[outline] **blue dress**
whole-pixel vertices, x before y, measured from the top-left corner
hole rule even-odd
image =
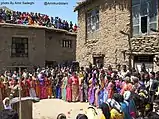
[[[124,119],[132,119],[131,114],[130,116],[129,108],[125,102],[122,102],[120,103],[122,111],[124,114]]]
[[[105,102],[106,102],[108,98],[108,94],[105,89],[101,89],[103,90],[100,90],[98,97],[98,101],[99,105],[100,105]]]

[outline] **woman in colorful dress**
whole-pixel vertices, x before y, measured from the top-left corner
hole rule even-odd
[[[122,82],[122,78],[118,77],[118,79],[114,82],[116,83],[116,87],[117,93],[120,93],[121,89]]]
[[[65,102],[66,100],[66,90],[68,78],[67,73],[64,73],[64,76],[62,80],[62,98]]]
[[[76,73],[73,73],[72,80],[73,81],[72,84],[72,100],[73,102],[77,102],[79,99],[79,81],[78,77]]]
[[[82,71],[80,71],[78,78],[79,76],[79,98],[80,102],[83,102],[84,100],[84,75]]]
[[[96,76],[96,75],[97,74],[93,73],[93,77],[89,80],[89,85],[88,96],[88,100],[91,105],[93,105],[95,101],[95,96],[96,86],[95,88],[96,84],[96,79],[97,81]]]
[[[131,88],[132,85],[130,85],[130,78],[128,77],[126,77],[121,90],[121,95],[123,95],[125,91],[131,90],[132,86]]]
[[[69,102],[73,101],[72,100],[72,77],[70,76],[68,76],[68,78],[66,90],[66,100]]]
[[[108,93],[106,89],[104,84],[102,84],[100,88],[100,91],[98,97],[99,101],[98,99],[98,104],[101,105],[101,104],[106,102],[108,98]]]
[[[36,97],[35,87],[35,83],[32,78],[32,76],[30,76],[29,81],[30,85],[30,89],[29,90],[30,97],[34,97],[32,98]]]
[[[35,87],[36,95],[39,99],[40,97],[40,85],[39,80],[36,79],[35,82]]]
[[[47,94],[48,98],[52,98],[53,94],[52,93],[52,84],[51,77],[49,77],[47,81],[47,88],[46,86],[47,90]]]
[[[137,111],[134,100],[132,98],[132,93],[129,91],[125,91],[123,97],[124,95],[124,101],[127,105],[129,109],[129,112],[132,118],[135,119],[136,119],[136,113]]]
[[[24,93],[24,97],[28,97],[29,95],[29,84],[26,78],[24,78],[23,82],[22,80],[23,84],[24,88],[23,86],[24,91],[25,95]]]
[[[57,80],[56,89],[56,98],[61,99],[61,92],[62,78],[63,78],[61,72],[58,74]]]
[[[124,112],[123,114],[121,106],[116,100],[112,99],[108,99],[107,102],[109,104],[110,108],[110,119],[124,119]]]
[[[42,73],[39,77],[39,81],[40,89],[40,99],[45,99],[45,94],[43,93],[47,92],[44,90],[46,90],[45,86],[45,82],[43,74]]]
[[[112,98],[112,97],[114,93],[114,89],[115,85],[112,79],[108,84],[107,88],[108,94],[108,98]]]
[[[100,87],[99,84],[96,88],[95,94],[95,98],[94,105],[97,107],[99,107],[99,99],[100,101],[99,96],[100,91]]]

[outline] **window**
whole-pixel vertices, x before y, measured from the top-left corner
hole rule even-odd
[[[141,35],[143,33],[151,33],[151,29],[153,29],[157,30],[157,10],[158,12],[157,8],[158,4],[157,0],[132,0],[132,14],[133,30],[133,35]]]
[[[153,62],[154,55],[141,55],[137,56],[134,56],[134,61],[137,62],[143,63],[148,62]]]
[[[143,16],[145,17],[141,17],[141,32],[143,33],[147,33],[147,16]]]
[[[96,8],[92,10],[87,13],[87,33],[91,33],[99,29],[99,10],[100,9]]]
[[[13,37],[12,40],[11,53],[11,57],[28,57],[28,38],[21,38]]]
[[[93,57],[93,64],[100,68],[104,66],[104,57],[100,56],[98,57]]]
[[[62,47],[67,48],[72,48],[72,40],[63,40],[62,43]]]

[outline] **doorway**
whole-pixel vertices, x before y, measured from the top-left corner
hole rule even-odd
[[[45,61],[45,67],[53,68],[58,66],[58,63],[55,61]]]
[[[102,56],[98,57],[93,57],[93,65],[97,66],[98,68],[102,68],[104,65],[104,57]]]
[[[142,63],[144,63],[146,67],[147,72],[149,72],[153,71],[153,63],[154,55],[135,55],[134,58],[134,67],[140,72],[141,71],[141,67]]]

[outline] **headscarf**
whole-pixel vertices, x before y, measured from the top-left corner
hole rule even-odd
[[[121,114],[122,110],[121,107],[119,103],[113,99],[108,99],[107,101],[110,107],[113,108],[117,109]]]
[[[102,103],[99,107],[102,111],[106,119],[110,119],[110,113],[108,104],[104,103]]]
[[[113,95],[113,99],[118,102],[118,103],[123,102],[124,98],[123,96],[118,93],[116,93]]]
[[[4,108],[7,109],[13,109],[11,107],[10,100],[7,96],[3,101]],[[6,101],[9,101],[9,104],[7,105],[6,106]]]
[[[66,119],[66,118],[65,114],[62,113],[58,115],[57,118],[58,119]]]
[[[88,119],[88,117],[84,114],[78,114],[76,118],[77,119]]]
[[[86,112],[86,116],[87,114],[88,119],[98,119],[98,114],[96,110],[94,109],[96,108],[90,107],[89,106]]]
[[[125,91],[123,97],[124,95],[124,100],[128,101],[129,100],[131,96],[131,92],[129,91]]]

